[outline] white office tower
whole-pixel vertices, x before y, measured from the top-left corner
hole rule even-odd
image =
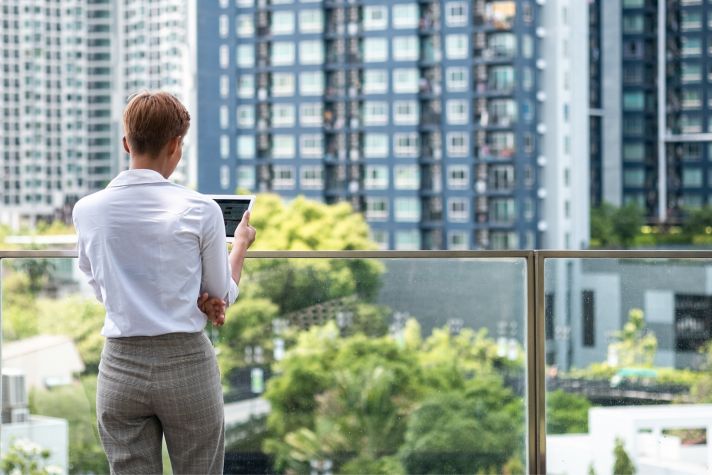
[[[67,0],[62,2],[46,0],[4,0],[0,5],[0,54],[2,58],[0,88],[1,143],[0,154],[0,222],[16,228],[22,224],[34,224],[37,219],[67,218],[73,203],[81,197],[104,186],[111,177],[111,103],[110,99],[111,37],[111,0]]]
[[[541,105],[543,123],[539,125],[542,136],[542,155],[539,162],[543,169],[543,180],[540,191],[543,195],[544,222],[540,222],[540,230],[545,230],[543,248],[554,249],[584,249],[588,247],[589,235],[589,136],[588,111],[589,98],[588,79],[588,8],[573,0],[548,0],[542,4],[542,26],[536,33],[542,40],[541,44],[542,58],[537,66],[541,75],[541,90],[538,99]]]
[[[115,75],[118,84],[114,104],[118,112],[119,118],[128,97],[141,90],[162,90],[175,95],[187,108],[192,115],[191,130],[184,140],[183,159],[171,179],[182,184],[195,187],[195,174],[189,171],[195,167],[195,152],[193,133],[196,125],[194,104],[191,95],[192,85],[188,42],[189,22],[196,17],[188,14],[188,0],[119,0],[117,16],[118,26],[118,46],[120,50],[120,67],[116,68]],[[128,156],[123,153],[122,170],[128,166]],[[119,145],[122,133],[119,129]]]

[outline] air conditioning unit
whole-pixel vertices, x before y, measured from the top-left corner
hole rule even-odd
[[[25,384],[25,373],[18,369],[8,368],[2,368],[2,423],[23,422],[27,421],[29,417],[27,392]]]

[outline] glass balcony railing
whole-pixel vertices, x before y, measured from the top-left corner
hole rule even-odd
[[[225,473],[598,473],[620,473],[633,466],[638,473],[705,474],[712,470],[709,436],[712,425],[712,379],[712,251],[447,251],[254,252],[248,256],[238,302],[229,309],[225,327],[206,329],[217,352],[224,387],[226,438]],[[78,271],[74,251],[0,251],[2,289],[2,457],[36,457],[42,466],[53,465],[68,473],[104,473],[109,470],[97,435],[94,404],[104,311]]]

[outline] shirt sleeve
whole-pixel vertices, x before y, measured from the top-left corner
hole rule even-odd
[[[201,231],[200,248],[202,269],[201,282],[201,293],[206,292],[212,297],[219,297],[224,299],[227,305],[234,303],[239,293],[239,289],[233,279],[228,257],[226,242],[226,232],[221,210],[216,203],[212,202],[205,206],[201,224]]]
[[[100,287],[94,278],[92,270],[91,263],[87,254],[84,241],[78,227],[76,213],[76,206],[73,215],[73,222],[77,236],[78,266],[81,272],[85,274],[88,278],[88,283],[92,288],[97,299],[101,303],[103,303],[102,293]]]

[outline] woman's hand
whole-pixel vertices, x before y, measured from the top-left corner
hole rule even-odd
[[[234,244],[244,246],[244,250],[250,247],[254,241],[256,236],[256,229],[249,225],[250,211],[245,211],[241,220],[235,230],[234,237]]]
[[[199,296],[197,303],[198,308],[204,313],[214,326],[222,326],[225,321],[225,311],[226,305],[224,300],[216,297],[210,297],[207,292]]]

